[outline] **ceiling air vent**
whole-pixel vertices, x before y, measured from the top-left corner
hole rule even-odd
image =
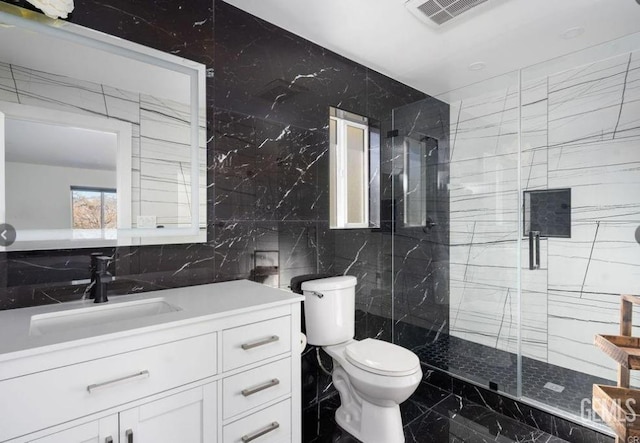
[[[422,21],[434,27],[439,27],[449,22],[480,5],[489,1],[486,0],[408,0],[405,4],[408,9]]]

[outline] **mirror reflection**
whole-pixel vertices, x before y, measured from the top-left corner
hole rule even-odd
[[[26,120],[7,118],[5,122],[5,147],[6,223],[26,229],[65,229],[70,227],[87,233],[104,230],[106,238],[115,238],[117,225],[117,177],[116,168],[117,134],[80,128],[59,126]],[[41,216],[44,211],[48,217]]]
[[[403,218],[405,227],[421,227],[430,226],[431,221],[428,216],[429,190],[429,159],[434,151],[438,149],[438,143],[437,139],[427,136],[423,136],[418,140],[411,137],[405,137],[403,145],[403,173],[402,177],[404,214]]]
[[[41,248],[54,247],[67,239],[80,246],[86,244],[118,244],[118,228],[131,228],[131,174],[118,173],[118,166],[121,171],[131,171],[132,128],[124,122],[48,109],[41,107],[1,101],[0,110],[4,116],[4,171],[5,222],[15,227],[18,232],[17,246],[35,245]]]
[[[0,156],[3,160],[4,179],[0,181],[0,222],[11,224],[16,230],[16,242],[5,250],[22,250],[55,248],[191,242],[206,241],[206,136],[204,100],[204,66],[196,63],[66,23],[59,30],[46,23],[35,23],[0,10],[0,125],[4,127],[4,136],[0,138]]]
[[[426,221],[426,162],[424,161],[426,148],[425,142],[406,137],[404,143],[404,175],[403,180],[404,200],[404,216],[405,226],[409,227],[418,226],[424,226]]]

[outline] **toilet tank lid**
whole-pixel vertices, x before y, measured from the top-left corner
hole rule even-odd
[[[303,291],[307,290],[312,291],[322,291],[342,289],[353,287],[355,287],[357,283],[357,278],[353,276],[339,276],[337,277],[331,277],[308,281],[302,283],[301,287]]]

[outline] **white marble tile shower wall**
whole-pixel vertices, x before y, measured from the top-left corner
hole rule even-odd
[[[140,205],[140,214],[148,214],[157,215],[159,224],[172,227],[182,227],[189,226],[191,222],[190,193],[191,180],[190,123],[190,109],[184,104],[144,94],[140,94],[140,132],[139,177],[133,177],[141,192]],[[205,227],[206,213],[206,153],[205,115],[200,115],[200,156],[199,181],[200,185],[199,202],[200,225]]]
[[[137,227],[137,215],[156,215],[158,224],[167,227],[178,227],[189,226],[191,222],[190,193],[190,167],[191,163],[190,142],[190,110],[188,105],[171,100],[128,91],[60,75],[0,62],[0,101],[113,119],[128,123],[132,130],[131,150],[132,154],[132,227]],[[206,218],[206,186],[200,186],[200,215],[202,227]],[[202,159],[206,156],[204,114],[200,122],[201,131],[200,142]],[[200,172],[200,183],[206,183],[206,168],[203,160]]]
[[[615,365],[593,347],[594,334],[618,334],[619,308],[619,293],[637,293],[640,276],[640,256],[634,233],[640,224],[640,149],[640,52],[634,52],[549,77],[549,119],[548,180],[550,188],[572,188],[572,237],[568,239],[549,239],[548,316],[549,362],[563,367],[579,367],[584,372],[615,380]]]
[[[523,233],[517,221],[518,88],[452,104],[451,147],[451,335],[512,352],[517,352],[516,256],[522,253],[522,352],[527,357],[601,377],[615,379],[615,366],[593,346],[593,336],[598,333],[618,333],[619,293],[637,293],[640,276],[640,254],[634,235],[640,224],[640,152],[640,53],[635,52],[577,68],[523,85],[521,116],[522,133],[521,182],[523,190],[571,188],[571,237],[541,239],[541,268],[531,272],[528,268],[528,243],[523,236],[522,251],[517,251],[516,236]]]
[[[450,195],[451,218],[450,245],[450,335],[512,352],[517,350],[517,336],[516,237],[518,230],[517,196],[518,160],[518,91],[516,85],[500,91],[451,104]]]
[[[539,190],[549,188],[548,177],[548,154],[547,101],[548,91],[547,78],[525,83],[522,88],[521,101],[521,190]],[[529,243],[523,236],[521,255],[521,311],[520,324],[523,355],[544,362],[548,362],[548,310],[547,293],[548,271],[548,245],[557,239],[541,238],[540,243],[540,268],[534,271],[529,270]],[[522,227],[518,226],[517,235],[524,235]]]

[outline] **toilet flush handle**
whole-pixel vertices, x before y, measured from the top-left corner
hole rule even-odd
[[[323,298],[324,296],[324,294],[314,291],[309,291],[308,290],[309,294],[317,296],[319,298]]]

